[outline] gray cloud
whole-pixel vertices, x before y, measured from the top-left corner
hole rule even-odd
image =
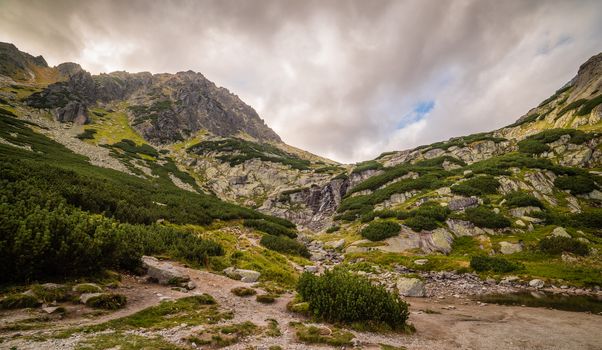
[[[228,88],[254,107],[287,143],[344,162],[369,159],[386,150],[401,149],[469,133],[493,129],[510,123],[553,92],[574,75],[579,64],[602,49],[602,3],[598,1],[480,1],[474,0],[432,1],[260,1],[8,1],[0,1],[0,40],[13,42],[23,51],[44,55],[51,65],[73,60],[95,73],[113,70],[171,72],[190,69],[199,71],[218,84]],[[417,104],[433,100],[434,108],[420,119],[412,113]]]

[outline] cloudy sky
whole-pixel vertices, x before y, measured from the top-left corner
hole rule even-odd
[[[509,124],[550,95],[575,75],[579,65],[602,49],[602,0],[519,1],[453,0],[269,1],[258,0],[180,1],[60,1],[0,0],[0,41],[12,42],[23,51],[44,56],[51,65],[74,60],[93,73],[119,70],[161,72],[174,72],[191,69],[202,73],[211,80],[235,93],[258,111],[260,115],[287,143],[342,162],[352,162],[373,158],[383,151],[403,149],[470,133],[489,130]]]

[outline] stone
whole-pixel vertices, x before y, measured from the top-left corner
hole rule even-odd
[[[42,309],[45,313],[50,314],[60,313],[63,309],[64,310],[63,308],[56,306],[49,306],[47,307],[43,307]]]
[[[402,277],[397,280],[396,285],[397,289],[401,295],[405,296],[416,297],[423,297],[426,295],[426,291],[424,283],[420,279],[414,278],[410,278]]]
[[[513,208],[509,210],[511,216],[520,218],[525,216],[528,214],[535,212],[541,212],[541,208],[532,206],[526,206],[528,207],[523,207]]]
[[[529,282],[529,286],[537,289],[542,288],[546,285],[545,284],[542,280],[538,279],[534,279]]]
[[[104,293],[85,293],[81,295],[79,299],[82,304],[86,304],[89,299],[102,295]]]
[[[157,281],[160,284],[184,284],[190,280],[189,276],[179,270],[169,262],[164,262],[160,261],[156,258],[148,256],[142,256],[142,265],[147,271],[148,276],[152,279]]]
[[[562,261],[565,262],[569,263],[573,263],[578,261],[577,257],[572,254],[565,252],[563,252],[561,256]]]
[[[511,254],[515,253],[520,252],[523,250],[523,245],[520,243],[512,243],[504,241],[500,241],[502,242],[499,242],[500,246],[500,252],[503,254]]]
[[[477,227],[472,223],[468,221],[463,220],[451,219],[447,219],[446,223],[449,229],[454,235],[458,237],[463,236],[474,236],[486,233],[482,229]]]
[[[318,271],[318,267],[313,265],[308,265],[303,267],[305,272],[316,273]]]
[[[502,284],[508,284],[519,281],[519,277],[515,276],[508,276],[504,278],[499,282]]]
[[[423,265],[427,264],[429,260],[427,259],[418,259],[414,261],[414,264],[419,265]]]
[[[261,275],[261,273],[251,270],[239,269],[232,267],[230,267],[223,270],[224,274],[230,278],[243,282],[248,283],[253,283],[257,281]]]
[[[345,244],[345,239],[339,239],[341,240],[334,241],[330,241],[325,243],[325,247],[331,248],[337,250],[342,248]]]
[[[188,281],[184,286],[185,289],[188,290],[192,290],[196,288],[197,287],[195,282],[191,281]]]
[[[515,221],[515,224],[520,227],[526,227],[526,224],[521,220],[519,219]]]
[[[500,213],[500,209],[496,207],[497,208],[493,208],[493,212],[496,214],[499,214]]]
[[[571,237],[563,227],[556,227],[551,233],[552,236],[562,237],[571,238]]]
[[[425,253],[429,253],[437,251],[448,255],[451,251],[451,244],[453,241],[453,236],[444,228],[438,228],[430,232],[430,237],[425,237],[421,235],[421,238],[424,238],[422,242],[422,249]]]
[[[462,197],[458,198],[455,198],[450,201],[448,205],[449,210],[456,211],[463,210],[467,208],[474,207],[478,205],[478,199],[473,197]]]

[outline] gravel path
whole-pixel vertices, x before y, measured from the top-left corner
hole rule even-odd
[[[416,326],[417,332],[413,335],[354,332],[359,349],[380,349],[379,343],[405,347],[410,350],[447,349],[517,349],[577,349],[597,350],[602,349],[602,336],[600,332],[602,316],[537,308],[485,305],[460,297],[439,298],[408,298],[411,312],[410,321]],[[260,304],[253,298],[243,298],[235,296],[230,292],[232,288],[249,285],[217,274],[191,269],[178,265],[198,286],[190,293],[175,291],[163,286],[145,283],[141,278],[126,277],[118,291],[128,296],[128,306],[120,311],[92,319],[73,316],[56,324],[53,330],[75,326],[94,324],[128,315],[158,303],[164,298],[178,298],[194,294],[206,293],[212,295],[222,308],[234,310],[234,318],[227,323],[250,321],[260,326],[267,325],[266,319],[277,319],[283,336],[273,338],[263,337],[250,337],[225,349],[246,349],[250,347],[265,349],[272,345],[279,345],[284,349],[324,349],[324,346],[312,346],[296,343],[294,331],[288,324],[292,321],[308,321],[286,310],[286,305],[292,298],[291,294],[282,295],[274,304]],[[0,349],[10,349],[13,345],[20,349],[72,349],[86,336],[78,334],[66,339],[52,339],[42,342],[25,341],[20,336],[0,344]],[[167,339],[178,342],[199,328],[178,327],[172,330],[158,331]],[[40,331],[28,331],[21,334],[38,335]]]

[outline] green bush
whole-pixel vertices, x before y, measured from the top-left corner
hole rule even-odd
[[[474,208],[468,208],[465,210],[466,218],[471,222],[480,227],[491,228],[503,228],[511,226],[511,221],[502,215],[494,212],[484,207],[476,207]]]
[[[291,229],[281,225],[281,224],[261,219],[247,219],[242,222],[245,227],[253,228],[268,234],[278,236],[286,236],[290,238],[296,238],[297,236],[296,232]]]
[[[354,335],[350,332],[338,329],[320,328],[313,326],[306,326],[301,324],[296,326],[296,334],[298,339],[302,342],[309,344],[324,344],[340,348],[345,348],[345,346],[351,346]]]
[[[590,114],[593,109],[598,105],[602,103],[602,95],[599,95],[595,97],[582,104],[578,111],[577,110],[577,115],[581,116]]]
[[[376,221],[369,224],[365,228],[361,230],[361,235],[366,238],[372,241],[376,241],[383,240],[387,238],[392,237],[400,233],[401,227],[399,224],[389,221]]]
[[[335,225],[330,227],[326,230],[326,233],[332,233],[336,232],[340,230],[340,226]]]
[[[540,154],[549,151],[550,147],[546,144],[538,140],[526,139],[518,142],[519,152],[527,154]]]
[[[532,206],[535,207],[544,208],[543,204],[540,200],[529,194],[524,192],[518,191],[508,193],[505,197],[504,197],[506,201],[506,205],[511,208]]]
[[[310,161],[300,158],[292,153],[288,153],[273,145],[266,143],[258,143],[236,138],[229,138],[229,139],[210,141],[203,141],[188,148],[187,151],[196,154],[203,155],[216,152],[220,153],[217,158],[234,166],[245,162],[251,159],[259,159],[263,161],[278,163],[289,166],[294,169],[305,170],[309,169]]]
[[[481,272],[490,271],[498,273],[505,273],[510,272],[521,269],[523,267],[516,263],[512,262],[500,257],[479,256],[475,256],[471,258],[470,264],[471,268],[476,271]]]
[[[551,236],[541,239],[538,246],[540,251],[553,255],[560,254],[563,252],[567,252],[572,253],[583,256],[588,255],[589,251],[587,244],[575,239],[567,237],[554,236]]]
[[[46,303],[56,302],[60,302],[68,300],[71,296],[70,292],[68,287],[60,285],[56,286],[32,285],[31,290],[36,298]]]
[[[83,140],[90,139],[94,139],[94,136],[97,132],[97,130],[93,129],[87,129],[83,132],[81,133],[76,136],[78,139]]]
[[[412,210],[408,215],[421,216],[431,218],[438,221],[444,221],[451,212],[447,207],[442,206],[436,202],[427,202],[422,204],[419,208]]]
[[[413,230],[419,232],[423,230],[430,230],[437,229],[438,225],[436,220],[430,217],[426,216],[417,215],[409,218],[404,221],[404,224],[408,226]]]
[[[588,193],[596,189],[595,182],[590,178],[585,176],[577,175],[575,176],[563,176],[557,177],[554,183],[555,186],[563,190],[568,190],[575,195]]]
[[[86,302],[86,305],[94,308],[98,308],[108,310],[116,310],[125,307],[127,300],[126,296],[119,294],[109,293],[107,294],[103,294],[89,298]]]
[[[297,290],[302,299],[309,303],[309,309],[314,316],[329,322],[361,323],[369,325],[385,325],[393,329],[403,329],[406,325],[405,323],[409,315],[408,306],[398,295],[387,291],[384,287],[372,285],[369,280],[339,269],[327,271],[319,276],[308,273],[303,273],[298,282]]]
[[[0,300],[0,309],[11,309],[32,308],[37,307],[42,304],[38,299],[32,296],[23,294],[11,294]]]
[[[276,296],[269,294],[262,294],[256,296],[256,301],[265,304],[271,304],[275,302],[276,298]]]
[[[357,173],[359,173],[370,170],[377,170],[383,168],[382,164],[374,160],[369,160],[371,161],[367,161],[356,164],[356,165],[352,171],[352,174]]]
[[[236,287],[231,290],[232,293],[237,296],[243,297],[255,295],[257,294],[257,291],[254,289],[246,287]]]
[[[299,242],[293,239],[286,237],[269,235],[265,235],[261,238],[260,243],[261,245],[271,250],[277,251],[283,253],[297,255],[308,258],[311,256],[306,246]]]
[[[452,186],[450,190],[454,193],[465,196],[479,196],[489,194],[493,194],[497,193],[497,189],[500,185],[498,180],[491,176],[477,176]]]

